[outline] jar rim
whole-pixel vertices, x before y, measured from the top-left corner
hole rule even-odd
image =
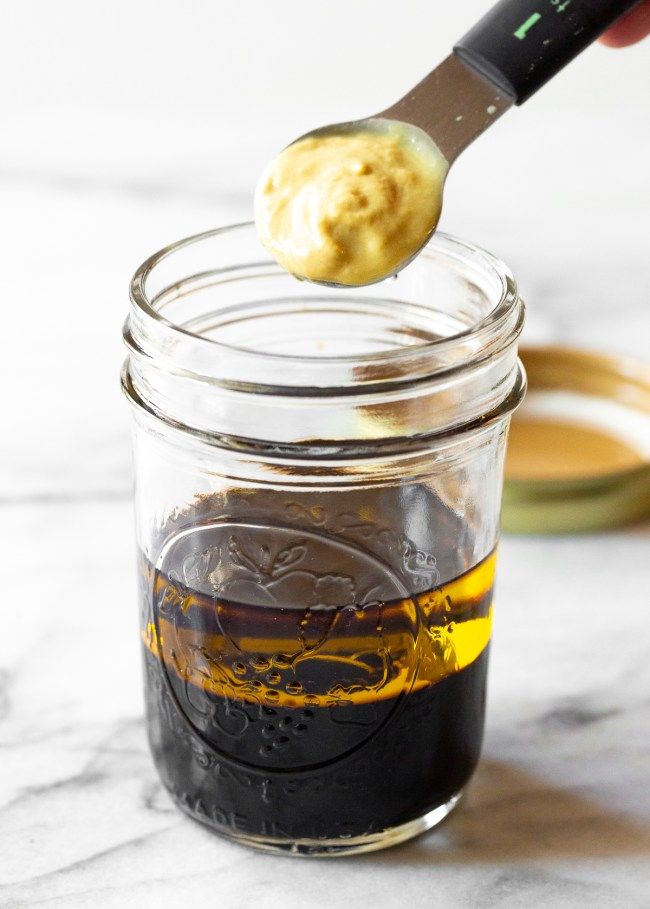
[[[142,263],[131,282],[131,310],[123,332],[128,352],[122,384],[130,400],[170,426],[218,440],[226,447],[268,452],[309,451],[319,459],[343,451],[365,452],[393,445],[404,451],[468,431],[478,431],[512,411],[522,396],[525,380],[516,359],[516,342],[522,327],[524,310],[513,275],[501,261],[468,242],[441,233],[435,234],[392,292],[368,296],[365,288],[315,295],[290,276],[263,251],[253,224],[247,222],[196,234],[165,247]],[[279,320],[268,330],[264,319]],[[281,295],[268,294],[269,282]],[[338,354],[327,357],[329,343]]]
[[[250,231],[254,226],[253,222],[245,221],[219,227],[188,236],[164,247],[147,258],[134,273],[130,286],[130,300],[139,318],[148,326],[161,328],[177,337],[189,339],[211,347],[202,349],[218,350],[277,365],[282,363],[293,364],[311,361],[321,366],[371,362],[397,363],[432,353],[441,354],[463,342],[474,341],[481,343],[494,334],[508,321],[520,302],[517,285],[513,274],[505,263],[479,246],[442,231],[437,231],[419,255],[426,259],[429,248],[437,247],[458,257],[470,255],[498,280],[501,290],[499,300],[486,315],[475,323],[460,331],[441,337],[404,346],[397,346],[368,353],[312,357],[288,353],[281,353],[239,346],[192,331],[168,319],[155,308],[146,290],[146,283],[154,268],[171,255],[196,243],[239,231]]]

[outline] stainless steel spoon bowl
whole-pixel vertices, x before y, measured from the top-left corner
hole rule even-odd
[[[500,0],[454,48],[453,53],[394,105],[372,117],[321,127],[301,136],[296,142],[312,137],[368,130],[382,130],[395,121],[413,131],[414,142],[430,141],[446,160],[448,166],[443,174],[443,185],[449,168],[461,152],[514,104],[520,105],[592,42],[616,20],[636,4],[638,0],[549,0],[542,4],[538,0]],[[402,261],[397,268],[369,283],[377,283],[407,265],[430,239],[430,233],[420,247]],[[318,281],[314,283],[338,286],[332,282]]]

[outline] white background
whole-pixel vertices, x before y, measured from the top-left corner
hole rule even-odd
[[[159,907],[193,900],[205,906],[347,906],[365,899],[377,906],[411,905],[482,906],[645,906],[648,892],[648,653],[647,591],[650,587],[647,527],[593,537],[503,541],[485,762],[465,808],[435,837],[380,858],[339,865],[289,865],[221,844],[180,817],[157,786],[142,734],[131,534],[128,410],[117,389],[129,276],[146,255],[181,236],[250,216],[252,189],[262,164],[291,138],[318,124],[369,114],[386,107],[432,68],[488,5],[478,0],[277,0],[109,2],[3,2],[0,26],[0,382],[2,410],[0,464],[0,907]],[[528,306],[527,335],[647,356],[650,327],[648,213],[650,206],[650,42],[621,52],[594,46],[523,107],[510,112],[460,158],[450,176],[441,226],[490,249],[513,267]]]

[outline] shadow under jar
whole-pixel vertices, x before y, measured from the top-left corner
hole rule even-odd
[[[182,810],[226,836],[262,849],[303,854],[343,854],[382,848],[413,836],[439,822],[457,802],[477,763],[482,739],[504,448],[510,415],[521,399],[526,382],[515,351],[524,313],[513,278],[501,262],[467,243],[439,234],[399,276],[372,287],[334,290],[298,282],[269,260],[250,225],[240,225],[182,240],[149,259],[133,278],[123,387],[133,407],[141,615],[148,730],[152,753],[162,781]]]

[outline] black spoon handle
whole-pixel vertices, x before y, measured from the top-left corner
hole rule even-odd
[[[518,106],[524,102],[621,16],[635,6],[639,0],[500,0],[454,47],[455,54],[464,62],[509,95]]]

